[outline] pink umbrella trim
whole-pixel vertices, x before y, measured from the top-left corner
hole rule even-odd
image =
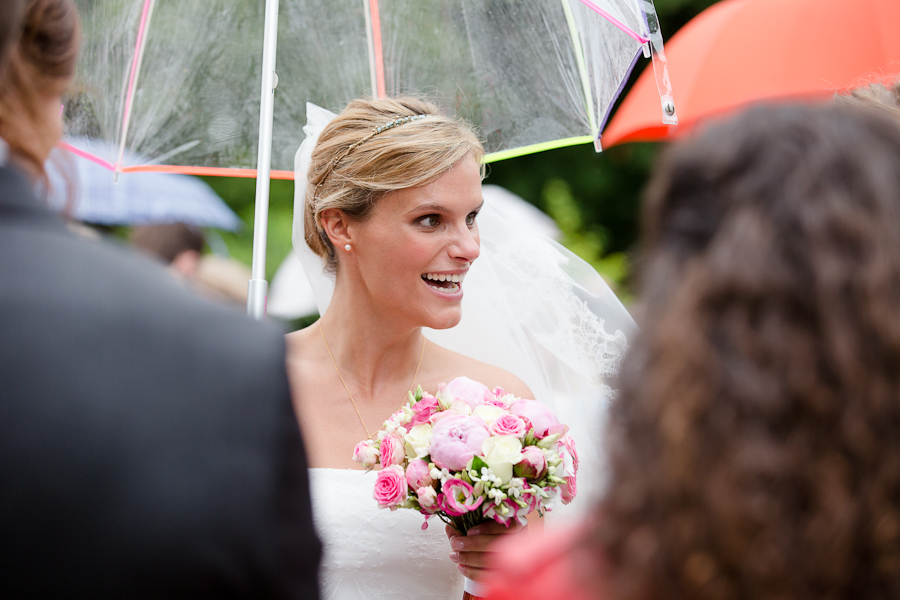
[[[590,0],[581,0],[581,2],[606,19],[625,33],[637,41],[642,44],[649,42],[649,38],[646,38],[638,34],[615,18],[606,11],[595,4]]]

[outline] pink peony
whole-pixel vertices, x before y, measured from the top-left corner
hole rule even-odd
[[[510,414],[504,414],[493,421],[489,429],[492,434],[498,436],[513,436],[522,439],[527,432],[525,423],[520,417]]]
[[[535,436],[540,439],[547,436],[550,429],[556,425],[559,425],[559,421],[551,410],[536,400],[524,399],[519,399],[510,406],[510,412],[515,415],[522,417],[528,420],[534,429]]]
[[[437,504],[444,512],[451,516],[461,516],[468,512],[476,510],[483,502],[484,498],[481,495],[475,498],[474,489],[470,484],[460,479],[452,478],[444,482],[442,488],[442,493],[437,496]]]
[[[484,385],[480,383],[463,376],[464,377],[458,377],[447,384],[446,389],[454,399],[462,400],[466,403],[473,409],[483,404],[486,396],[491,396],[490,390]]]
[[[374,488],[373,497],[378,503],[379,507],[395,509],[407,498],[407,484],[404,472],[402,467],[398,465],[391,465],[380,470],[377,474]]]
[[[381,463],[382,467],[401,464],[405,459],[405,448],[401,439],[396,434],[388,434],[382,440],[380,444],[380,449]]]
[[[522,452],[522,460],[514,466],[514,476],[530,479],[538,479],[545,474],[547,466],[546,459],[542,450],[535,446],[526,446]]]
[[[430,419],[431,424],[435,424],[441,420],[456,416],[471,416],[472,410],[470,406],[461,400],[454,400],[446,410],[439,411],[433,414]]]
[[[484,516],[497,522],[507,527],[511,524],[512,520],[515,519],[523,526],[527,524],[527,515],[530,511],[528,507],[524,508],[520,507],[516,502],[509,498],[497,505],[491,502],[483,512]]]
[[[433,485],[433,480],[430,475],[430,469],[426,461],[419,459],[415,459],[410,461],[406,471],[406,477],[409,487],[413,490],[417,490],[422,487]]]
[[[439,410],[439,406],[437,398],[426,393],[422,399],[415,403],[412,408],[414,415],[411,421],[405,427],[409,429],[416,425],[429,422],[430,417]]]
[[[480,453],[483,444],[490,436],[488,429],[480,419],[462,416],[454,416],[439,420],[434,426],[431,445],[431,460],[440,468],[446,468],[453,471],[458,471],[463,469],[476,453]]]
[[[352,459],[361,464],[367,469],[372,469],[378,461],[379,452],[372,440],[365,440],[360,442],[355,446]]]

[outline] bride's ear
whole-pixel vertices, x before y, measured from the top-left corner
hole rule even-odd
[[[351,236],[349,230],[350,221],[347,215],[339,209],[333,208],[323,210],[319,217],[321,225],[326,234],[335,248],[342,248],[349,244],[352,244]]]

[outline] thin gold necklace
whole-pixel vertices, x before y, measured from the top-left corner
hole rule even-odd
[[[375,434],[370,434],[350,391],[337,365],[329,346],[320,322],[318,322],[319,329],[328,352],[337,373],[345,389],[359,419],[367,435],[367,439],[371,439]],[[426,339],[423,335],[423,342],[418,363],[411,382],[407,391],[411,390],[412,386],[416,379],[424,354]],[[403,401],[406,402],[406,395]]]

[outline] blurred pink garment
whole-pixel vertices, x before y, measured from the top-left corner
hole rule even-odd
[[[582,581],[588,577],[605,577],[605,569],[598,568],[586,551],[578,547],[585,525],[581,525],[534,536],[514,536],[502,542],[492,571],[485,582],[487,600],[596,600],[583,586]]]

